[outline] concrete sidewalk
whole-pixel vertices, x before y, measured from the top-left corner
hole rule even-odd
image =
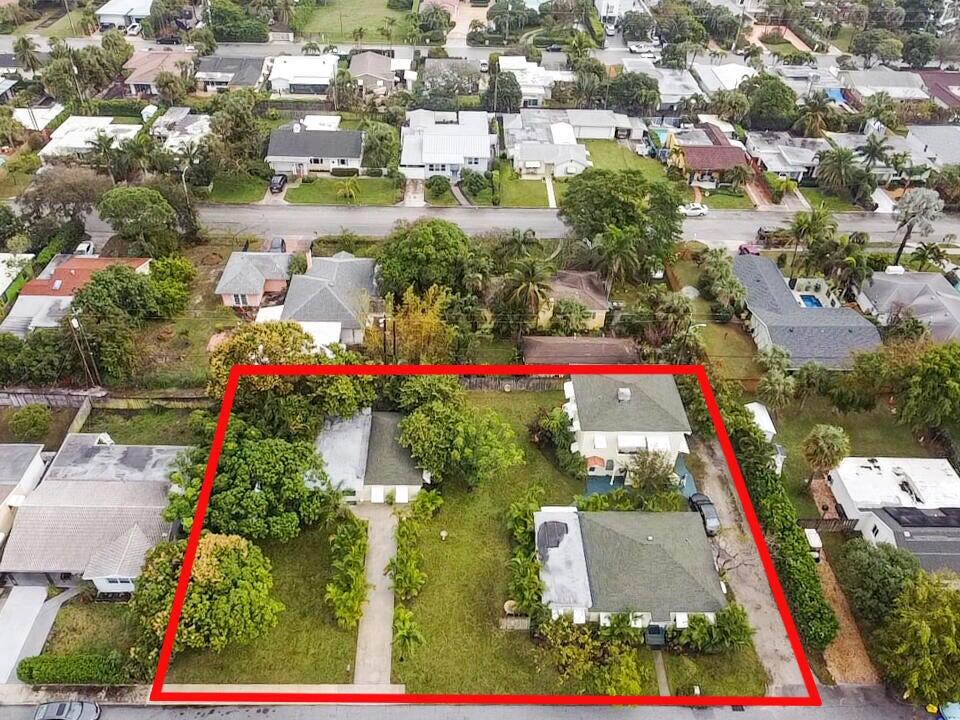
[[[397,518],[391,506],[384,504],[361,504],[351,508],[355,514],[368,522],[368,549],[365,566],[365,578],[371,587],[359,626],[354,678],[354,685],[390,685],[392,662],[392,628],[394,608],[394,595],[389,577],[385,574],[386,565],[396,553],[396,536]]]
[[[17,664],[24,655],[34,625],[41,613],[47,598],[46,586],[22,586],[11,588],[0,611],[0,683],[19,683],[16,673]]]

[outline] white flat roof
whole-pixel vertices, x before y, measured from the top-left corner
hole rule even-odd
[[[332,81],[337,72],[339,59],[337,55],[331,54],[314,56],[289,56],[285,55],[276,57],[269,77],[271,81],[282,79],[290,83],[300,83],[305,84],[318,83],[323,84]]]
[[[856,506],[862,508],[890,507],[894,506],[927,509],[943,507],[960,507],[960,478],[946,459],[934,458],[879,458],[849,457],[830,473],[835,482],[841,482]]]
[[[28,129],[39,131],[44,129],[58,116],[65,110],[64,106],[59,103],[55,103],[49,107],[14,108],[12,112],[13,119]]]
[[[753,416],[755,421],[762,431],[770,438],[776,435],[776,428],[766,406],[758,402],[750,402],[744,407],[749,410]]]
[[[108,2],[96,10],[95,14],[99,16],[117,15],[128,16],[147,16],[150,14],[153,0],[108,0]]]

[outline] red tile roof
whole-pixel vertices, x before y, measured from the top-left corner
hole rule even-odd
[[[960,72],[954,72],[939,70],[925,70],[916,72],[921,78],[928,92],[934,97],[948,107],[960,107],[960,93],[954,91],[960,86]]]
[[[57,266],[49,277],[32,279],[26,283],[20,291],[20,295],[62,297],[69,297],[91,280],[93,273],[113,265],[122,264],[137,270],[150,262],[150,258],[110,258],[72,257]]]
[[[716,170],[720,171],[732,169],[737,166],[748,165],[748,161],[743,150],[735,146],[727,146],[715,145],[713,146],[683,146],[684,169],[693,171]]]

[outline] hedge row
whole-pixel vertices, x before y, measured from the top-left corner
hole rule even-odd
[[[112,685],[128,683],[132,678],[124,659],[118,651],[107,653],[76,653],[65,655],[43,654],[23,659],[18,665],[17,672],[19,679],[25,683],[33,685],[63,684],[76,685],[86,684],[99,685]]]

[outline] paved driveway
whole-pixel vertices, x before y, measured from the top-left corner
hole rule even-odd
[[[17,682],[16,667],[34,624],[47,598],[47,588],[40,586],[11,587],[0,610],[0,662],[0,683]]]

